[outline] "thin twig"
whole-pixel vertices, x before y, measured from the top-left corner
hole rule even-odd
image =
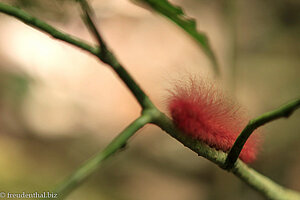
[[[68,34],[64,33],[60,31],[48,24],[34,17],[20,9],[0,2],[0,12],[4,13],[13,17],[36,29],[41,31],[51,36],[56,39],[66,42],[74,46],[84,50],[90,53],[95,56],[103,62],[111,66],[111,67],[117,74],[129,89],[130,91],[139,103],[143,109],[147,109],[154,108],[153,104],[149,98],[122,65],[118,61],[115,56],[111,52],[107,50],[106,52],[102,53],[99,52],[99,48],[95,48],[88,44],[86,42]]]
[[[45,33],[51,36],[56,39],[61,40],[70,44],[74,45],[74,46],[93,54],[97,54],[97,49],[88,44],[84,41],[80,39],[65,33],[40,20],[30,15],[22,10],[12,6],[2,3],[0,3],[0,12],[1,12],[16,18],[28,25]]]
[[[152,121],[152,117],[148,114],[143,114],[133,122],[116,137],[104,150],[97,154],[86,162],[80,167],[68,178],[57,187],[54,193],[58,194],[59,199],[62,199],[79,185],[94,172],[96,171],[98,167],[102,164],[104,160],[108,158],[124,146],[127,142],[130,137],[145,125]]]
[[[272,111],[266,113],[254,119],[250,120],[246,127],[244,129],[240,134],[236,140],[234,144],[230,150],[225,163],[225,169],[229,170],[233,168],[234,164],[238,158],[240,153],[241,152],[243,147],[247,140],[253,132],[254,130],[263,125],[274,120],[285,117],[289,117],[294,111],[300,107],[300,99],[296,99]]]
[[[273,200],[300,200],[300,193],[283,187],[265,176],[252,169],[238,159],[231,172],[242,180],[251,187],[259,192],[268,199]],[[155,119],[154,123],[177,140],[181,142],[185,146],[197,153],[198,155],[203,157],[218,165],[220,168],[224,168],[225,161],[227,156],[227,154],[222,151],[219,151],[213,148],[211,148],[204,143],[198,140],[196,140],[179,131],[170,119],[162,113],[159,117]]]
[[[98,31],[96,24],[94,21],[95,15],[93,11],[90,7],[87,1],[85,0],[78,0],[84,13],[83,17],[89,29],[97,41],[99,46],[100,46],[100,53],[104,53],[107,52],[107,48],[105,42],[102,38],[100,34],[100,31]]]
[[[140,87],[133,79],[131,76],[119,62],[112,52],[108,49],[105,42],[102,37],[100,32],[97,28],[95,23],[93,19],[94,15],[92,10],[86,0],[79,0],[81,6],[84,13],[84,18],[87,26],[91,33],[93,34],[97,41],[99,46],[100,46],[100,50],[96,56],[103,62],[111,66],[112,68],[123,81],[127,86],[136,98],[138,102],[139,102],[143,109],[153,109],[155,108],[152,102]]]
[[[152,103],[148,97],[132,78],[122,65],[121,66],[115,57],[108,51],[108,56],[106,61],[118,75],[121,79],[128,87],[137,100],[141,105],[143,109],[141,117],[128,127],[103,151],[90,160],[77,171],[63,184],[56,190],[60,193],[66,194],[73,189],[87,177],[94,172],[101,163],[124,145],[128,138],[135,132],[147,123],[152,122],[164,130],[170,135],[195,152],[213,162],[221,167],[225,165],[226,154],[209,147],[199,141],[189,138],[184,134],[177,130],[172,121],[157,109]],[[265,196],[270,199],[282,199],[291,200],[300,199],[300,194],[282,187],[278,185],[269,179],[243,164],[242,162],[238,160],[232,171],[235,175]],[[66,42],[89,52],[97,57],[104,62],[97,49],[94,48],[84,42],[69,35],[61,32],[44,22],[33,17],[19,9],[2,3],[0,3],[0,12],[2,12],[12,16],[37,29],[42,31],[58,39]]]

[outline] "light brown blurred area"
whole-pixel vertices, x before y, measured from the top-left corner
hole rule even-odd
[[[125,86],[109,68],[90,55],[65,43],[55,40],[9,16],[0,14],[0,191],[21,192],[49,191],[68,176],[83,162],[102,149],[121,131],[140,114],[140,107]],[[252,116],[257,116],[299,96],[300,92],[300,68],[299,64],[300,48],[299,40],[300,24],[300,3],[296,0],[255,1],[237,0],[224,1],[214,0],[178,0],[171,2],[182,7],[189,16],[196,19],[198,29],[206,33],[221,66],[222,77],[221,81],[226,89],[242,104],[249,109]],[[224,199],[228,200],[251,199],[263,199],[260,195],[238,179],[186,148],[155,126],[147,125],[131,139],[125,150],[113,156],[89,179],[66,199],[141,200],[157,200],[170,199],[175,200]],[[159,108],[166,111],[165,100],[173,80],[182,78],[187,73],[205,77],[213,78],[213,72],[209,61],[203,52],[189,36],[169,20],[151,11],[126,0],[95,0],[90,2],[96,13],[98,25],[107,43],[126,68]],[[296,111],[289,119],[280,119],[265,126],[262,131],[264,143],[257,161],[250,166],[279,183],[293,189],[300,190],[300,111]],[[41,0],[2,1],[19,7],[63,31],[84,39],[90,43],[94,42],[80,17],[81,11],[74,1],[68,0],[45,1]]]

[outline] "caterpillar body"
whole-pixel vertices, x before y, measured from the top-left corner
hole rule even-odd
[[[228,152],[243,129],[247,124],[249,120],[244,110],[239,105],[229,98],[218,88],[212,84],[202,79],[191,78],[188,82],[184,84],[177,82],[175,87],[168,99],[168,109],[175,124],[178,128],[186,134],[195,139],[200,140],[212,147],[225,152]],[[255,133],[248,140],[244,146],[239,157],[245,162],[249,163],[255,160],[257,153],[259,140]]]

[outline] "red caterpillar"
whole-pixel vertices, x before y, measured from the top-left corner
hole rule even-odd
[[[224,95],[221,91],[211,84],[203,81],[202,79],[191,79],[188,83],[175,86],[175,90],[171,92],[171,95],[168,100],[168,108],[175,124],[181,131],[194,138],[202,141],[212,147],[225,152],[228,152],[234,143],[237,137],[246,125],[249,120],[238,105]],[[240,154],[240,159],[247,163],[249,163],[255,160],[257,152],[257,134],[254,134],[249,138]]]

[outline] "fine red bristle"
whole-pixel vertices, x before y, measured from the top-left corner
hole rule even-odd
[[[202,141],[212,147],[225,152],[228,152],[234,143],[237,137],[246,125],[249,120],[246,115],[237,104],[228,98],[216,87],[206,81],[199,79],[190,79],[187,83],[175,86],[175,90],[171,92],[171,96],[168,100],[168,105],[169,111],[176,126],[185,133],[194,138]],[[240,155],[240,157],[244,162],[249,163],[255,160],[257,152],[257,137],[255,133],[247,141]]]

